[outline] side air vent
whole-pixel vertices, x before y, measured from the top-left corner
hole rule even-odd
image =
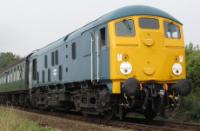
[[[64,41],[68,41],[67,40],[69,36],[68,34],[64,39]]]

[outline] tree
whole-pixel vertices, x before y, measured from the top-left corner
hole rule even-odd
[[[186,46],[186,58],[187,74],[187,78],[190,82],[192,86],[193,90],[191,94],[183,98],[182,99],[180,110],[177,113],[176,120],[178,116],[180,116],[178,119],[186,121],[193,121],[200,122],[200,84],[200,50],[199,46],[194,46],[191,42],[190,44]]]
[[[0,72],[4,70],[10,66],[18,62],[18,60],[19,62],[21,58],[19,56],[15,55],[14,54],[10,52],[5,52],[7,53],[0,53]]]
[[[193,87],[196,88],[196,87],[200,87],[200,53],[199,46],[195,46],[191,43],[187,46],[186,47],[186,57],[187,73],[187,77],[190,81],[191,82]]]

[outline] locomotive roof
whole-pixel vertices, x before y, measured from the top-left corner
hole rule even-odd
[[[144,15],[158,16],[170,19],[177,22],[181,24],[181,22],[180,22],[175,18],[169,14],[159,9],[153,7],[140,5],[136,5],[138,6],[128,6],[118,9],[107,14],[99,18],[99,21],[104,21],[102,22],[109,21],[115,19],[117,19],[123,17],[129,16]]]
[[[131,16],[143,15],[158,16],[173,20],[174,21],[180,24],[182,24],[181,22],[176,19],[176,18],[165,12],[159,9],[153,7],[140,5],[136,5],[138,6],[128,6],[112,11],[111,12],[104,15],[92,22],[78,29],[64,37],[54,42],[53,42],[45,47],[36,52],[36,54],[39,54],[45,51],[46,50],[55,48],[55,47],[60,45],[64,42],[62,41],[70,41],[72,40],[83,33],[84,32],[98,25],[103,24],[112,20],[124,17]]]

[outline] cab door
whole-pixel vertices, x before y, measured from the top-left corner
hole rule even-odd
[[[32,73],[33,65],[32,67],[32,62],[31,60],[28,64],[27,62],[27,66],[29,66],[27,71],[28,73],[28,88],[31,89],[32,89],[32,75],[33,71]]]
[[[106,53],[107,55],[106,51],[107,47],[106,49],[106,27],[102,26],[104,27],[97,28],[96,27],[91,36],[91,55],[91,79],[99,81],[101,78],[105,78],[106,76],[106,74],[102,72],[106,72],[106,62],[107,64]]]
[[[92,37],[91,40],[91,81],[96,80],[98,82],[100,78],[100,57],[101,53],[100,55],[99,42],[99,33],[97,29],[95,29],[92,34],[91,37]]]

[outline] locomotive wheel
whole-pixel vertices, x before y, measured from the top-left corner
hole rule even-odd
[[[83,111],[82,113],[83,117],[87,118],[89,116],[88,113]]]
[[[169,107],[165,108],[163,113],[162,116],[167,119],[173,118],[176,114],[177,110],[179,110],[179,106],[178,106],[174,108],[173,107]]]
[[[150,109],[146,109],[148,110],[145,110],[144,115],[147,120],[153,120],[157,115],[157,114],[154,110]]]
[[[119,119],[122,120],[125,118],[125,111],[124,107],[120,106],[119,109]]]
[[[116,111],[114,109],[110,109],[105,111],[104,110],[103,117],[103,118],[107,120],[111,120],[115,117]]]

